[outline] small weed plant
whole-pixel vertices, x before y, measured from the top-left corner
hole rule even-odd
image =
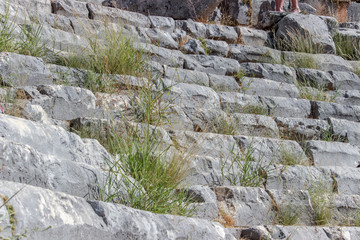
[[[290,205],[279,206],[274,221],[275,219],[275,223],[278,224],[288,226],[294,225],[298,223],[300,215],[300,212],[294,207]]]
[[[113,153],[118,156],[117,160],[109,162],[107,172],[105,188],[117,186],[117,180],[120,175],[125,182],[126,190],[129,195],[129,200],[121,201],[121,197],[116,193],[120,192],[115,190],[115,194],[107,195],[103,195],[103,200],[108,201],[116,200],[121,203],[125,203],[134,208],[145,210],[157,213],[165,213],[190,216],[191,210],[189,207],[192,202],[189,198],[185,190],[177,190],[180,186],[181,182],[187,171],[188,163],[187,159],[177,155],[168,158],[168,149],[162,150],[161,144],[154,135],[155,131],[150,129],[148,125],[143,125],[144,128],[140,131],[138,129],[128,128],[127,133],[125,138],[118,134],[112,133],[111,141]]]
[[[18,26],[13,20],[10,16],[9,8],[8,5],[5,9],[4,14],[0,14],[0,52],[13,52],[21,54],[28,55],[36,57],[46,57],[49,53],[49,52],[44,43],[41,42],[42,29],[43,29],[42,25],[37,25],[37,27],[25,24],[23,25],[19,25],[19,28],[16,27]]]
[[[308,189],[311,198],[311,202],[314,210],[314,220],[315,224],[320,226],[323,225],[329,224],[332,218],[332,216],[333,212],[330,204],[331,204],[333,193],[332,195],[332,190],[322,182],[318,182],[320,183],[314,184]]]
[[[88,70],[86,81],[86,87],[93,91],[108,92],[113,92],[118,86],[118,82],[110,75],[114,74],[129,75],[138,77],[142,77],[146,71],[146,54],[140,49],[136,48],[133,39],[126,37],[121,31],[117,31],[111,27],[107,27],[105,33],[104,39],[99,39],[96,37],[88,37],[89,44],[89,48],[82,49],[81,53],[76,52],[64,57],[58,59],[56,63],[70,67]]]
[[[312,54],[323,53],[323,49],[321,45],[318,45],[313,42],[311,37],[308,32],[301,32],[298,30],[289,27],[284,35],[275,39],[275,48],[281,50],[285,51],[298,52],[310,53]]]
[[[309,165],[308,161],[304,153],[300,153],[295,151],[293,148],[288,146],[283,145],[281,146],[280,147],[280,159],[282,164],[285,165]]]
[[[354,224],[356,227],[360,227],[360,211],[359,209],[355,217]]]
[[[333,38],[336,48],[338,56],[339,55],[344,58],[348,60],[360,60],[360,41],[354,37],[345,36],[338,33]]]
[[[308,81],[302,82],[299,81],[297,84],[299,91],[300,96],[304,99],[307,99],[313,101],[335,102],[336,97],[339,96],[335,93],[336,94],[329,94],[324,86],[317,85],[309,82]]]
[[[255,150],[251,144],[247,149],[239,153],[235,152],[233,147],[229,157],[226,158],[223,162],[221,170],[223,180],[227,180],[231,185],[239,186],[252,187],[258,187],[265,183],[267,177],[270,172],[271,163],[266,163],[263,159],[263,155],[255,158],[254,154]]]
[[[199,38],[198,39],[199,43],[200,41],[201,46],[204,50],[205,51],[205,55],[209,55],[210,54],[210,50],[207,46],[207,40],[201,37]]]

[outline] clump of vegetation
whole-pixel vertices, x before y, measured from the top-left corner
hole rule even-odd
[[[36,57],[43,57],[47,56],[49,52],[44,43],[41,42],[42,25],[38,25],[35,27],[26,24],[18,26],[20,27],[17,30],[17,26],[13,20],[10,16],[9,7],[6,7],[4,13],[5,14],[0,14],[0,52],[13,52],[21,54],[28,55]],[[15,33],[18,31],[20,33]]]
[[[270,115],[267,108],[261,105],[246,105],[241,111],[242,113],[247,114],[266,115],[268,116]]]
[[[298,210],[294,207],[290,205],[286,205],[278,207],[278,212],[277,210],[275,218],[274,220],[276,224],[285,225],[285,226],[289,226],[297,224],[299,220],[300,214],[299,210]]]
[[[304,154],[296,152],[292,147],[287,147],[289,146],[282,145],[280,148],[280,158],[281,164],[286,165],[307,165],[309,164],[308,160]]]
[[[110,75],[115,74],[127,75],[139,77],[143,77],[147,67],[146,60],[146,54],[140,49],[135,46],[133,39],[127,37],[121,32],[117,31],[111,27],[108,27],[105,32],[104,40],[101,40],[96,37],[89,38],[89,47],[81,50],[81,53],[76,52],[58,59],[56,63],[70,67],[88,70],[86,81],[86,87],[93,91],[112,92],[119,87],[118,82]]]
[[[313,101],[319,101],[334,102],[337,96],[336,92],[335,94],[329,94],[326,90],[325,86],[324,86],[307,81],[298,81],[297,84],[297,88],[298,86],[300,96],[304,99],[307,99]]]
[[[210,50],[207,46],[207,40],[201,37],[199,38],[198,39],[199,43],[200,41],[201,46],[204,50],[205,51],[205,55],[209,55],[210,54]]]
[[[280,37],[276,37],[275,42],[275,48],[281,50],[285,51],[298,52],[310,53],[312,54],[323,53],[323,47],[320,45],[316,44],[312,41],[312,37],[310,36],[308,32],[301,32],[298,30],[292,28],[288,28],[286,32],[287,33]]]
[[[287,60],[282,59],[282,64],[292,67],[297,68],[301,68],[316,69],[320,69],[320,68],[318,64],[314,59],[312,55],[308,55],[303,53],[299,54],[298,56],[294,56],[294,59],[290,61],[285,61]]]
[[[336,48],[337,54],[344,58],[344,59],[351,60],[360,60],[360,41],[355,38],[349,36],[345,36],[338,33],[333,37],[333,38]]]
[[[356,213],[354,224],[356,227],[360,227],[360,210],[358,210],[357,215]]]
[[[332,128],[330,128],[326,130],[321,132],[319,140],[330,142],[348,142],[346,138],[342,136],[333,133],[333,132]]]
[[[249,187],[258,187],[265,183],[268,176],[271,172],[271,162],[267,164],[262,155],[256,158],[254,154],[255,150],[251,144],[246,150],[239,152],[235,152],[235,145],[232,149],[230,155],[223,162],[221,170],[223,180],[229,181],[231,185]]]
[[[314,220],[315,224],[319,226],[329,224],[332,218],[333,210],[332,212],[331,203],[333,194],[332,193],[332,189],[324,184],[325,183],[319,182],[321,183],[313,184],[308,190],[311,198],[311,202],[314,210]]]

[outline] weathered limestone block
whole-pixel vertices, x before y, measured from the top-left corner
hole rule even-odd
[[[30,86],[42,84],[52,84],[53,80],[52,80],[50,71],[42,59],[13,53],[1,52],[0,55],[0,80],[4,85],[20,87],[26,86]]]
[[[320,138],[322,134],[330,129],[330,126],[327,121],[323,120],[312,119],[302,118],[296,118],[277,117],[275,120],[278,126],[281,135],[285,138],[289,138],[298,141],[318,139]]]
[[[283,97],[292,98],[300,98],[299,91],[295,84],[293,84],[283,83],[271,80],[259,78],[254,78],[244,77],[241,81],[241,87],[242,91],[246,94],[252,95],[267,96]]]
[[[288,166],[284,169],[277,172],[273,172],[272,174],[268,176],[266,184],[266,189],[291,190],[308,190],[312,186],[316,186],[320,184],[327,188],[332,189],[333,185],[333,181],[329,173],[325,173],[320,169],[316,168],[312,166],[307,166],[296,165],[292,166]]]
[[[69,0],[52,0],[51,6],[52,4],[53,13],[61,15],[68,17],[72,16],[84,18],[88,18],[89,14],[88,7],[87,9],[87,4],[82,2]]]
[[[152,43],[158,45],[159,47],[163,47],[169,49],[178,49],[178,42],[176,42],[170,34],[169,32],[163,31],[157,28],[148,28],[150,29],[146,29],[145,32],[150,39]]]
[[[97,20],[108,21],[119,24],[128,24],[140,27],[148,28],[151,27],[151,23],[148,17],[142,14],[128,11],[121,10],[121,9],[105,7],[92,3],[91,3],[86,4],[86,5],[89,12],[89,18],[92,19]]]
[[[331,90],[335,89],[335,85],[334,80],[331,74],[328,72],[323,71],[314,69],[302,68],[298,68],[297,71],[298,79],[303,82],[310,85],[317,86],[321,88],[325,88]]]
[[[206,24],[206,38],[217,40],[222,40],[226,41],[230,43],[233,43],[238,41],[238,34],[234,27],[221,25],[213,24]]]
[[[168,1],[160,0],[141,0],[137,1],[125,0],[107,0],[103,2],[103,5],[108,6],[115,7],[145,14],[160,16],[171,17],[175,19],[186,19],[190,18],[195,19],[208,19],[212,14],[221,1],[222,0],[203,0],[181,1],[172,0]]]
[[[273,189],[268,191],[272,198],[275,202],[278,210],[277,214],[281,215],[282,214],[292,214],[298,217],[298,220],[296,224],[313,225],[313,210],[309,193],[307,191],[299,190],[301,191],[295,190],[275,190]],[[277,222],[277,218],[275,217],[275,223],[280,224]],[[276,217],[281,217],[280,215]]]
[[[283,65],[278,64],[260,63],[256,63],[248,62],[246,63],[241,63],[241,72],[244,72],[248,77],[252,77],[269,79],[275,81],[287,83],[291,84],[295,84],[296,78],[296,73],[294,69],[294,68]]]
[[[206,55],[187,55],[185,61],[184,68],[192,70],[202,71],[208,73],[216,74],[221,75],[235,75],[238,71],[240,67],[239,63],[236,60],[218,56]]]
[[[241,63],[246,62],[251,62],[270,63],[274,64],[275,63],[281,63],[281,53],[280,51],[265,47],[256,47],[244,45],[237,44],[233,44],[231,45],[230,46],[230,50],[229,57],[230,57],[237,60]]]
[[[359,148],[348,143],[335,142],[317,141],[311,140],[313,141],[307,141],[302,144],[306,150],[307,155],[311,158],[315,166],[329,166],[348,167],[352,167],[357,168],[360,164],[360,155]]]
[[[215,188],[215,192],[217,197],[220,215],[220,218],[231,218],[234,225],[232,227],[246,226],[259,225],[265,225],[270,222],[274,219],[274,212],[272,208],[272,199],[264,189],[260,188],[244,187],[239,187],[219,187]]]
[[[210,55],[216,55],[220,56],[227,57],[227,56],[229,52],[230,48],[227,42],[223,41],[214,40],[210,39],[206,39],[205,41],[205,45]]]
[[[239,92],[241,89],[235,78],[235,77],[228,76],[224,76],[213,74],[208,74],[209,79],[209,83],[210,87],[217,91],[218,91]]]
[[[336,193],[347,195],[359,195],[360,193],[360,168],[345,167],[333,166],[327,166],[329,167],[324,167],[320,168],[324,171],[325,174],[331,175],[332,178],[334,182],[333,189],[338,192]]]
[[[347,10],[347,21],[352,22],[359,22],[360,20],[360,3],[355,2],[351,2],[348,7]]]
[[[187,33],[195,38],[205,38],[206,36],[206,28],[205,24],[200,22],[196,22],[190,19],[188,20],[176,20],[175,23],[176,28],[179,28],[187,32]]]
[[[328,72],[330,73],[333,79],[335,89],[344,90],[360,90],[360,80],[359,76],[352,72],[332,71]]]
[[[161,30],[165,31],[170,32],[170,33],[174,31],[175,27],[175,21],[174,19],[169,17],[155,16],[149,16],[149,19],[151,23],[151,27],[154,28],[158,28]]]
[[[325,23],[321,18],[314,15],[293,14],[289,14],[282,19],[278,24],[278,28],[276,32],[276,36],[277,38],[287,42],[291,45],[292,44],[297,44],[298,38],[304,38],[304,41],[309,41],[314,48],[321,49],[321,53],[335,54],[336,50],[334,42],[331,37],[329,33],[329,29]]]
[[[240,152],[239,148],[236,141],[232,136],[228,135],[223,135],[211,133],[201,133],[186,131],[174,131],[170,134],[173,142],[177,143],[180,150],[185,151],[189,154],[193,155],[209,157],[220,159],[225,159],[233,153],[235,154]]]
[[[206,54],[206,52],[203,45],[199,40],[190,38],[185,44],[180,47],[180,50],[184,52],[184,53],[191,54]]]
[[[259,96],[260,100],[263,104],[269,108],[269,114],[278,117],[285,117],[290,116],[300,118],[307,118],[310,116],[311,112],[311,108],[310,101],[303,99],[299,99],[280,97],[269,97]]]
[[[162,239],[187,238],[216,240],[220,239],[235,240],[233,236],[227,233],[227,230],[218,223],[196,218],[190,218],[168,215],[159,215],[152,213],[135,209],[119,204],[108,203],[93,201],[86,201],[85,199],[22,184],[15,183],[4,181],[0,181],[0,194],[9,197],[15,195],[9,204],[13,206],[17,221],[15,234],[21,234],[26,231],[29,238],[42,240],[51,239],[57,240],[66,239],[90,239],[94,238],[110,240],[121,239],[127,239],[131,240],[140,239]],[[10,220],[10,216],[7,213],[4,217]],[[1,228],[5,228],[7,226],[2,222]],[[12,237],[10,232],[6,237]],[[32,229],[40,229],[43,231],[37,231]],[[21,189],[19,194],[14,194]]]
[[[265,113],[268,113],[268,108],[260,101],[258,96],[248,95],[242,93],[230,92],[220,92],[219,95],[221,104],[221,108],[226,112],[233,113],[247,113],[262,114],[257,112],[257,108],[258,108],[267,112]],[[254,110],[254,113],[249,111]]]
[[[205,219],[212,221],[216,220],[218,217],[218,208],[217,203],[216,196],[213,190],[212,190],[207,186],[197,185],[193,185],[195,186],[192,186],[187,190],[190,197],[195,201],[194,205],[196,206],[194,213],[194,217]]]
[[[243,44],[253,46],[264,46],[268,38],[266,31],[262,30],[254,29],[247,27],[241,27],[239,26],[235,29],[238,31],[239,37],[239,42],[240,40]]]
[[[28,87],[24,89],[27,94],[32,98],[32,104],[37,104],[43,107],[47,114],[52,118],[60,120],[71,120],[76,118],[88,116],[89,117],[94,114],[95,106],[95,102],[96,98],[92,92],[88,90],[76,87],[57,85],[58,86],[46,85],[41,85],[37,87]]]
[[[343,105],[334,103],[317,101],[313,101],[311,102],[312,108],[312,116],[317,119],[325,119],[331,117],[340,119],[344,119],[352,121],[359,121],[360,117],[360,106],[355,106]]]
[[[176,104],[182,107],[204,108],[205,109],[220,109],[220,102],[218,94],[212,89],[208,87],[201,86],[193,84],[180,83],[170,88],[169,92],[163,95],[163,99],[171,101],[174,104]]]
[[[342,119],[338,119],[330,117],[329,122],[333,131],[335,135],[341,136],[343,138],[347,140],[352,144],[359,146],[360,146],[360,123],[346,120]]]
[[[268,116],[259,115],[251,114],[245,114],[235,113],[230,116],[230,122],[235,128],[235,134],[238,135],[256,136],[263,137],[270,137],[277,138],[279,135],[279,130],[273,118]]]
[[[177,68],[165,67],[165,77],[166,77],[173,80],[178,83],[186,83],[200,85],[205,86],[209,86],[209,78],[207,74],[203,72],[189,70],[185,69]]]

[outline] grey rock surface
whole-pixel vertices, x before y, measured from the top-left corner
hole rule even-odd
[[[215,192],[217,197],[219,208],[227,218],[233,219],[233,223],[235,227],[239,226],[260,225],[265,224],[272,221],[274,217],[274,213],[272,210],[272,200],[265,190],[260,188],[232,187],[216,187]],[[257,209],[254,213],[253,209]],[[220,217],[225,217],[220,214]]]
[[[95,106],[95,102],[96,98],[92,92],[88,90],[76,87],[65,86],[57,85],[59,86],[51,85],[40,85],[37,87],[28,87],[24,89],[27,94],[31,97],[32,104],[36,104],[42,106],[49,116],[52,118],[60,120],[70,120],[84,116],[90,116],[94,115]]]
[[[202,0],[186,1],[180,2],[173,0],[169,1],[159,0],[154,1],[144,0],[134,2],[130,0],[121,0],[113,1],[109,0],[103,2],[103,6],[104,5],[126,9],[132,11],[139,12],[145,14],[149,14],[157,16],[162,16],[171,17],[175,19],[186,19],[190,18],[195,19],[208,19],[214,11],[221,1],[217,0],[206,1]]]
[[[329,33],[328,27],[322,19],[314,15],[289,14],[280,21],[278,25],[278,29],[276,32],[276,37],[285,41],[289,42],[289,44],[297,44],[295,39],[290,38],[290,34],[294,35],[293,38],[304,38],[304,41],[310,41],[314,48],[318,48],[321,49],[320,53],[328,53],[332,54],[336,53],[335,45]]]
[[[259,96],[260,100],[263,104],[269,108],[269,111],[270,115],[278,117],[284,117],[289,116],[301,118],[306,118],[310,116],[311,112],[311,106],[309,101],[304,99],[297,99],[281,97],[269,97]]]
[[[20,87],[23,86],[32,86],[40,84],[52,84],[51,72],[47,67],[42,59],[29,56],[26,56],[13,53],[1,52],[0,55],[0,79],[3,84],[4,85]]]
[[[360,164],[359,159],[360,155],[359,148],[347,143],[335,142],[316,141],[307,141],[303,143],[304,148],[305,148],[308,155],[312,160],[315,166],[325,166],[352,167],[357,168]]]
[[[245,73],[247,77],[252,77],[269,79],[275,81],[287,83],[292,84],[294,84],[296,79],[296,74],[295,70],[291,67],[290,67],[283,65],[278,64],[260,63],[256,63],[249,62],[245,63],[241,63],[241,71]]]
[[[360,21],[360,3],[355,2],[351,2],[348,7],[347,9],[347,13],[348,21],[352,22],[356,22]]]
[[[322,136],[322,134],[330,129],[330,126],[327,121],[323,120],[312,119],[300,118],[296,118],[276,117],[275,120],[279,129],[280,133],[283,137],[293,139],[297,141],[309,140],[318,139]]]
[[[262,30],[253,29],[248,27],[237,27],[236,30],[237,30],[239,35],[239,39],[243,44],[253,46],[264,46],[268,38],[267,32]]]
[[[280,51],[265,47],[256,47],[244,45],[236,44],[232,44],[234,45],[230,45],[231,50],[229,54],[229,58],[230,57],[237,60],[241,63],[246,62],[273,63],[271,64],[281,63],[281,53]]]
[[[295,84],[291,84],[279,82],[271,80],[259,78],[253,78],[245,77],[240,80],[242,92],[246,93],[244,94],[263,96],[272,96],[279,97],[296,98],[300,98],[299,91]]]
[[[152,239],[156,238],[163,239],[184,238],[191,237],[197,239],[233,239],[219,223],[215,223],[205,220],[193,218],[178,217],[169,215],[158,215],[151,213],[134,209],[118,204],[106,203],[93,201],[88,202],[84,199],[31,186],[3,181],[0,181],[1,194],[5,196],[11,196],[21,189],[21,191],[9,202],[13,207],[18,219],[16,233],[21,235],[25,230],[37,228],[44,231],[30,230],[29,235],[35,239],[62,239],[66,238],[79,239],[85,236],[93,238],[95,236],[104,239],[116,239],[120,238],[133,239]],[[43,211],[40,209],[47,209],[51,210],[51,214]],[[10,218],[7,214],[5,217]]]
[[[330,117],[329,121],[333,130],[334,134],[342,137],[347,140],[351,143],[355,145],[360,146],[360,123],[356,122],[354,122],[342,119],[338,119]]]

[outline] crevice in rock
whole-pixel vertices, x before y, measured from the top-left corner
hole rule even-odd
[[[70,25],[74,33],[75,34],[76,34],[75,29],[73,23],[73,22],[70,18],[69,22],[70,20]]]
[[[274,220],[272,221],[276,221],[278,215],[280,210],[280,208],[277,203],[274,197],[270,191],[266,189],[265,188],[266,193],[270,196],[272,203],[272,205],[270,209],[269,208],[269,213],[271,212],[275,212]],[[276,222],[273,222],[273,224],[276,224]]]
[[[338,193],[338,184],[336,180],[336,175],[333,173],[331,173],[331,178],[333,181],[332,188],[332,192],[334,193]]]
[[[104,222],[107,226],[108,224],[108,222],[106,216],[105,211],[102,205],[97,201],[87,201],[93,209],[96,214],[103,219]]]
[[[89,13],[88,16],[88,18],[93,20],[94,18],[94,13],[91,9],[89,3],[88,4],[87,2],[86,7]]]
[[[310,101],[311,107],[310,116],[309,114],[308,118],[317,119],[318,119],[320,114],[319,113],[319,108],[316,102],[314,101]]]

